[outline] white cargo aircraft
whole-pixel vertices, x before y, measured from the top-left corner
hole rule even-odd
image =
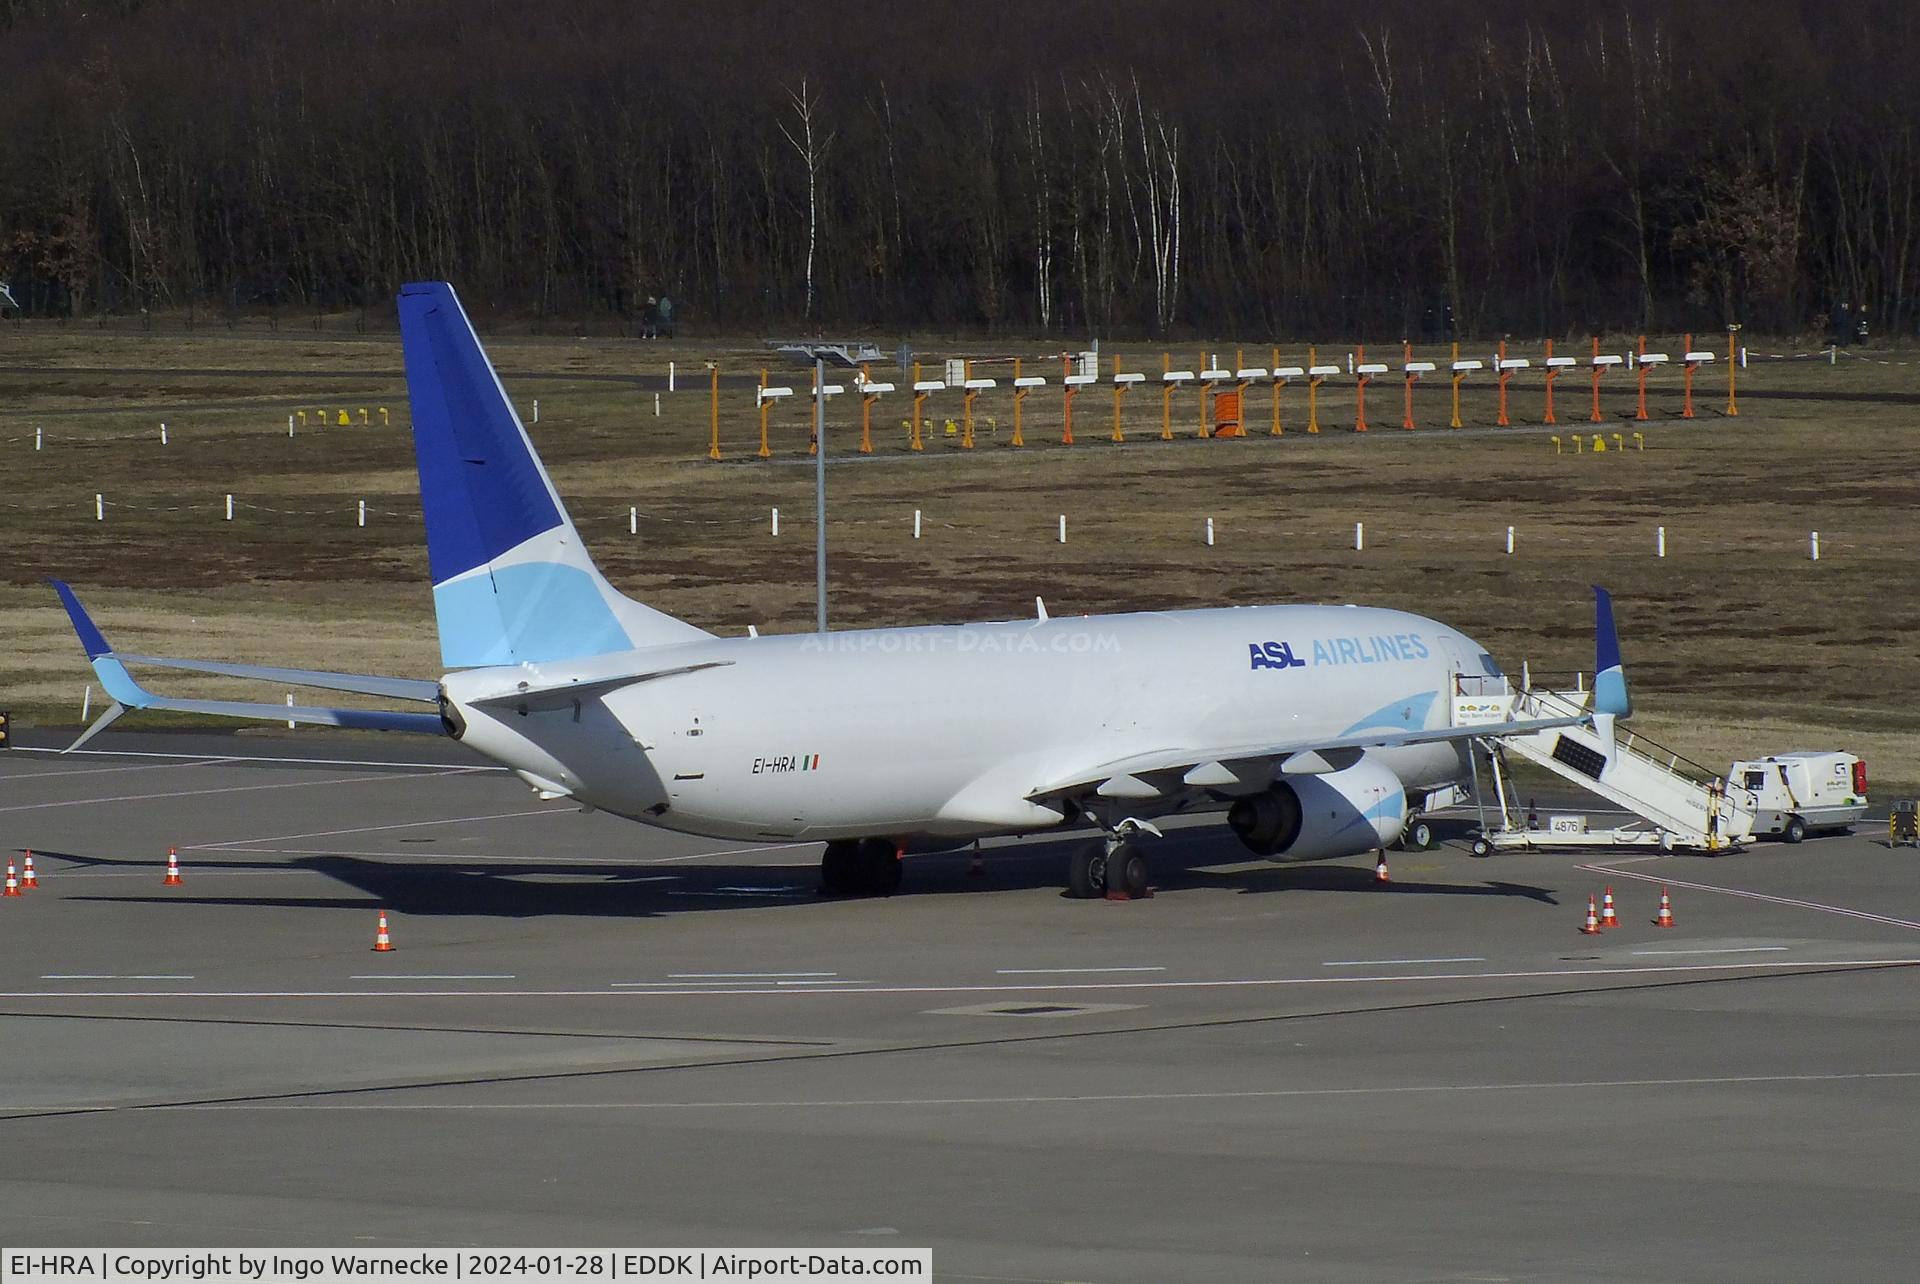
[[[1402,612],[1349,606],[1278,605],[725,639],[623,596],[596,569],[449,284],[406,285],[398,302],[439,638],[447,671],[439,682],[115,654],[64,583],[55,585],[113,705],[75,747],[129,708],[444,734],[510,769],[544,798],[563,798],[651,825],[730,840],[824,840],[823,888],[839,895],[892,891],[907,851],[953,848],[983,838],[1090,826],[1101,834],[1074,854],[1066,881],[1076,895],[1139,895],[1149,879],[1140,836],[1167,814],[1218,811],[1248,849],[1275,862],[1341,858],[1393,844],[1428,792],[1468,778],[1472,738],[1575,723],[1578,717],[1454,727],[1453,695],[1501,672],[1482,647],[1441,622]],[[420,702],[438,711],[414,713],[163,698],[136,682],[126,665],[151,665]],[[1607,594],[1596,589],[1596,721],[1629,712]]]

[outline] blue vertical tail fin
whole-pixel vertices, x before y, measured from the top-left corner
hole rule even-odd
[[[618,594],[594,566],[451,286],[441,281],[403,285],[398,306],[442,661],[450,668],[567,660],[710,636],[702,630]]]
[[[1624,674],[1611,597],[1607,590],[1599,586],[1592,586],[1595,597],[1595,670],[1593,707],[1596,713],[1625,717],[1632,713],[1632,705]]]

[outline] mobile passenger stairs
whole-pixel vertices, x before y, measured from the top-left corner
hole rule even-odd
[[[1649,846],[1664,850],[1730,851],[1742,847],[1754,833],[1755,810],[1740,790],[1729,791],[1720,775],[1644,738],[1618,728],[1610,748],[1605,730],[1591,722],[1522,734],[1484,737],[1474,758],[1474,785],[1481,818],[1472,851],[1477,855],[1513,848],[1536,849],[1593,846]],[[1503,678],[1458,680],[1452,711],[1455,726],[1582,716],[1591,708],[1592,694],[1578,678],[1573,692],[1535,688],[1525,675],[1518,691]],[[1640,822],[1613,829],[1589,830],[1584,816],[1554,816],[1545,830],[1523,820],[1510,789],[1509,753],[1537,765],[1637,816]],[[1490,770],[1499,824],[1489,826],[1478,774],[1483,757]]]

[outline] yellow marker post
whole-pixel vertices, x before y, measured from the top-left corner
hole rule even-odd
[[[308,412],[303,409],[296,412],[298,418],[299,424],[303,427],[307,426],[308,420]]]
[[[1317,365],[1316,355],[1318,350],[1310,345],[1308,366],[1309,372],[1309,419],[1307,430],[1310,434],[1319,434],[1320,428],[1317,417],[1317,390],[1324,378],[1312,373]]]
[[[338,411],[336,426],[351,426],[351,420],[348,411],[343,408]]]
[[[1201,376],[1195,380],[1199,392],[1197,400],[1198,416],[1198,426],[1196,437],[1204,439],[1210,436],[1209,414],[1211,395],[1211,389],[1204,375],[1211,366],[1205,353],[1200,356],[1196,374]]]
[[[383,427],[390,426],[389,412],[387,407],[383,406],[378,408],[378,412],[381,417]]]
[[[973,408],[979,390],[966,386],[972,382],[971,361],[963,363],[963,417],[964,429],[961,436],[960,444],[962,449],[970,450],[974,447]]]
[[[1272,399],[1270,436],[1278,437],[1283,435],[1280,394],[1287,379],[1279,373],[1279,350],[1276,345],[1271,351],[1270,375],[1272,380]]]
[[[1600,434],[1594,434],[1592,440],[1592,448],[1595,453],[1604,453],[1607,448],[1604,436]]]
[[[369,425],[370,421],[369,412],[366,407],[360,407],[358,411],[360,423],[363,427]]]
[[[1170,353],[1163,351],[1163,419],[1161,440],[1166,441],[1174,440],[1171,428],[1171,407],[1175,384],[1165,379],[1165,375],[1170,372]]]
[[[921,363],[916,361],[913,366],[914,389],[913,396],[910,441],[910,450],[917,452],[923,451],[922,423],[924,403],[928,394],[921,389]]]
[[[860,449],[860,453],[871,454],[873,450],[871,439],[870,422],[871,408],[878,399],[878,394],[867,391],[867,385],[870,379],[870,370],[867,364],[863,363],[861,369],[862,434]]]
[[[1643,433],[1639,432],[1634,432],[1633,437],[1636,443],[1636,449],[1641,452],[1644,452],[1645,444],[1645,437]]]
[[[770,458],[771,454],[769,443],[769,417],[773,402],[764,395],[767,385],[767,369],[763,367],[760,374],[760,392],[759,396],[760,444],[757,454],[760,459]],[[717,433],[710,458],[718,458]]]
[[[1615,451],[1624,451],[1624,439],[1622,434],[1616,432],[1612,435]],[[1635,435],[1640,437],[1640,434]]]
[[[1556,455],[1562,454],[1562,440],[1560,436],[1556,435],[1550,438],[1555,447]]]
[[[1456,340],[1452,345],[1451,408],[1450,428],[1458,429],[1463,426],[1460,413],[1460,388],[1467,372],[1458,369],[1459,359],[1459,345]]]
[[[707,363],[710,374],[710,459],[717,460],[721,457],[719,445],[719,372],[718,361]]]
[[[1115,380],[1113,388],[1113,419],[1111,440],[1116,443],[1124,442],[1123,413],[1123,400],[1127,385],[1118,381],[1122,372],[1120,356],[1116,353],[1113,359],[1112,372]]]
[[[1725,412],[1728,417],[1737,417],[1739,413],[1737,406],[1736,372],[1739,365],[1740,350],[1737,341],[1737,335],[1741,328],[1738,324],[1729,324],[1728,329],[1728,398]]]
[[[1013,433],[1011,445],[1015,447],[1024,447],[1022,424],[1023,403],[1030,391],[1028,387],[1021,385],[1021,359],[1016,357],[1013,362],[1013,371],[1015,384],[1013,395]]]

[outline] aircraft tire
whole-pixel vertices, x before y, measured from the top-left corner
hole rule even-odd
[[[859,843],[848,840],[837,840],[828,843],[821,859],[821,890],[824,895],[845,896],[860,892],[862,868]]]
[[[1075,849],[1069,859],[1067,888],[1069,896],[1080,899],[1092,899],[1104,894],[1106,887],[1106,858],[1104,841],[1096,840]]]
[[[901,878],[901,863],[894,843],[886,839],[867,839],[860,844],[860,873],[864,892],[876,895],[890,895],[899,889]]]
[[[1149,882],[1149,866],[1145,855],[1135,843],[1127,842],[1116,847],[1106,858],[1106,880],[1109,893],[1118,892],[1130,899],[1140,898],[1147,893]]]

